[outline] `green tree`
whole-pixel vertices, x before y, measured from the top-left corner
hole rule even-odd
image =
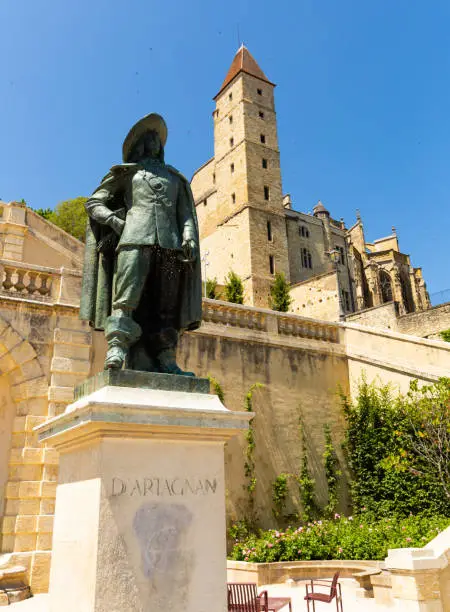
[[[84,205],[88,198],[81,196],[76,198],[58,203],[55,209],[49,217],[44,217],[79,240],[84,242],[87,222],[87,214]]]
[[[54,211],[53,210],[49,208],[43,209],[44,208],[40,208],[35,210],[36,213],[41,216],[45,219],[50,221]]]
[[[226,301],[233,303],[239,304],[243,304],[244,296],[244,290],[243,283],[241,279],[234,271],[230,271],[226,278],[225,295]]]
[[[217,288],[217,278],[215,277],[212,279],[206,279],[206,297],[210,299],[218,299]]]
[[[271,309],[282,312],[287,312],[292,301],[292,297],[290,295],[290,285],[287,281],[284,274],[278,272],[275,276],[274,280],[270,288],[270,299]]]
[[[338,502],[338,485],[341,474],[339,467],[339,463],[333,443],[331,434],[331,430],[328,424],[324,424],[324,428],[325,446],[323,454],[324,469],[328,487],[328,503],[326,507],[326,511],[329,515],[333,516],[337,508]]]

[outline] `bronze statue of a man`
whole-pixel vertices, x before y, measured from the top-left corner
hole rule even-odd
[[[201,319],[201,269],[198,255],[199,245],[198,227],[194,203],[189,183],[177,170],[164,162],[164,148],[167,137],[167,127],[162,117],[151,113],[136,123],[127,136],[123,145],[123,164],[113,166],[86,204],[89,220],[86,242],[80,318],[89,321],[95,329],[104,330],[108,345],[105,368],[121,368],[190,375],[177,366],[175,355],[179,333],[199,327]]]

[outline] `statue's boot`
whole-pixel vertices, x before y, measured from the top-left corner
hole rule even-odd
[[[176,364],[176,348],[178,341],[178,331],[173,328],[169,327],[161,330],[159,333],[154,335],[152,343],[156,351],[156,359],[158,363],[160,372],[165,373],[187,376],[196,376],[193,372],[184,371]]]
[[[194,377],[196,375],[193,372],[185,371],[178,366],[176,362],[176,352],[175,348],[166,348],[158,353],[157,358],[159,365],[160,372],[179,375],[188,376]]]
[[[130,345],[136,342],[141,334],[141,328],[130,316],[119,316],[111,315],[107,320],[105,327],[105,336],[107,340],[108,346],[104,367],[104,369],[121,369],[125,363]]]

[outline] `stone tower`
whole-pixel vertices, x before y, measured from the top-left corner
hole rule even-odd
[[[221,284],[230,270],[234,270],[245,282],[245,302],[251,305],[267,307],[270,285],[276,272],[283,272],[289,278],[286,224],[283,203],[274,96],[274,84],[269,81],[246,47],[242,46],[236,54],[219,92],[215,97],[214,124],[214,157],[195,173],[192,182],[201,231],[201,246],[203,254],[208,251],[209,265],[205,273],[208,278],[216,277]]]

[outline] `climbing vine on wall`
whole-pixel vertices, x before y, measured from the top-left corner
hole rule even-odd
[[[217,379],[210,375],[206,376],[209,380],[212,387],[213,391],[219,398],[222,403],[224,403],[225,397],[223,389],[221,385]]]
[[[249,520],[254,523],[256,519],[255,506],[255,492],[257,481],[255,469],[255,462],[254,457],[255,445],[254,424],[252,419],[249,424],[249,427],[246,433],[246,438],[247,446],[245,452],[245,456],[244,471],[247,482],[246,488],[248,493],[249,513]],[[252,385],[246,395],[244,401],[244,409],[249,412],[253,412],[253,395],[254,391],[265,386],[262,384],[257,382]]]
[[[272,511],[274,518],[278,519],[282,518],[284,513],[288,492],[288,482],[289,474],[285,473],[281,473],[275,480],[272,485],[272,498],[273,506]]]
[[[325,509],[326,514],[333,515],[336,511],[338,503],[338,490],[339,478],[342,473],[339,467],[339,462],[333,444],[330,427],[327,423],[324,427],[325,445],[323,456],[324,468],[328,489],[328,503]]]
[[[301,447],[301,460],[300,473],[297,479],[299,487],[299,493],[302,510],[302,517],[304,521],[311,521],[318,515],[318,507],[315,492],[315,480],[311,477],[308,459],[304,427],[300,417],[298,429]]]

